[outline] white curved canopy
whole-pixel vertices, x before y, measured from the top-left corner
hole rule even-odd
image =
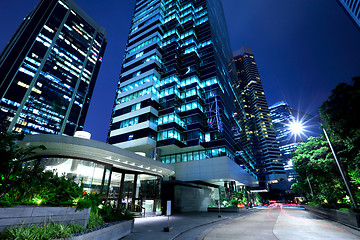
[[[154,175],[164,177],[174,175],[175,169],[173,166],[139,155],[109,144],[93,140],[61,135],[45,134],[41,134],[37,135],[27,135],[19,145],[30,146],[36,146],[43,145],[47,148],[45,150],[39,149],[35,150],[31,157],[55,157],[79,159],[92,161],[107,165],[110,165],[116,168],[146,174]]]

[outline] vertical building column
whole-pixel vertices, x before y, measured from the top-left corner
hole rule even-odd
[[[106,195],[105,196],[105,200],[106,202],[108,198],[109,188],[111,181],[112,168],[110,167],[105,166],[104,170],[103,175],[102,181],[100,189],[100,194]]]
[[[137,184],[138,174],[134,174],[133,187],[132,197],[131,210],[134,211],[135,209],[135,201],[137,189]]]
[[[122,202],[122,199],[124,187],[125,177],[125,173],[122,173],[121,179],[119,192],[118,197],[118,201],[117,205],[119,208]]]

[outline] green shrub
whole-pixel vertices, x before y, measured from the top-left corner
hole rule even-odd
[[[84,227],[74,224],[66,225],[54,223],[50,223],[52,224],[47,224],[43,226],[36,226],[36,225],[25,227],[13,228],[8,230],[0,235],[0,239],[9,239],[26,240],[30,240],[42,239],[40,240],[59,238],[69,238],[72,234],[84,231],[85,229]]]
[[[113,208],[108,204],[104,205],[101,210],[100,208],[99,211],[105,222],[113,222],[117,221],[130,220],[134,218],[134,216],[128,209],[122,208]]]
[[[101,198],[100,200],[99,194],[90,194],[86,193],[79,199],[77,201],[76,205],[79,210],[80,210],[91,207],[91,211],[93,212],[97,212],[98,210],[99,205],[101,204],[103,200]]]
[[[90,213],[87,226],[88,229],[92,229],[98,226],[105,224],[105,222],[102,216],[97,212],[90,212]]]

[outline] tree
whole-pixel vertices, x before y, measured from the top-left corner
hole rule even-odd
[[[340,203],[344,203],[344,198],[346,198],[346,191],[344,186],[338,169],[328,144],[324,137],[309,137],[306,142],[301,143],[294,152],[294,157],[292,158],[294,166],[294,169],[299,175],[297,183],[293,184],[292,189],[297,192],[303,195],[308,199],[318,203],[336,205]],[[338,142],[333,142],[334,147],[342,143]]]
[[[359,204],[360,197],[360,193],[357,191],[360,186],[360,129],[359,125],[360,121],[360,77],[354,77],[352,80],[352,85],[344,83],[339,84],[332,92],[331,96],[320,106],[320,115],[323,120],[324,118],[324,126],[332,140],[335,141],[342,142],[336,149],[337,152],[343,156],[342,163],[345,173],[350,179],[353,186],[351,188],[355,190]]]
[[[4,133],[0,135],[0,199],[6,193],[13,187],[13,183],[18,179],[18,177],[24,169],[24,164],[26,161],[25,159],[36,149],[40,148],[41,149],[45,149],[45,146],[25,147],[20,147],[16,144],[24,138],[25,135]]]

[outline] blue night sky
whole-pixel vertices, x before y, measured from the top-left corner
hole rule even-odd
[[[327,98],[334,87],[341,82],[350,83],[353,76],[360,76],[360,29],[347,14],[336,0],[222,0],[232,46],[235,51],[245,45],[253,49],[269,106],[281,100],[288,102],[294,109],[313,114],[317,114],[317,109]],[[118,78],[120,71],[135,0],[74,0],[78,5],[91,17],[108,31],[107,39],[108,44],[95,88],[84,129],[92,133],[92,139],[102,141],[106,139]],[[24,18],[37,4],[39,0],[0,0],[0,50],[2,50]]]

